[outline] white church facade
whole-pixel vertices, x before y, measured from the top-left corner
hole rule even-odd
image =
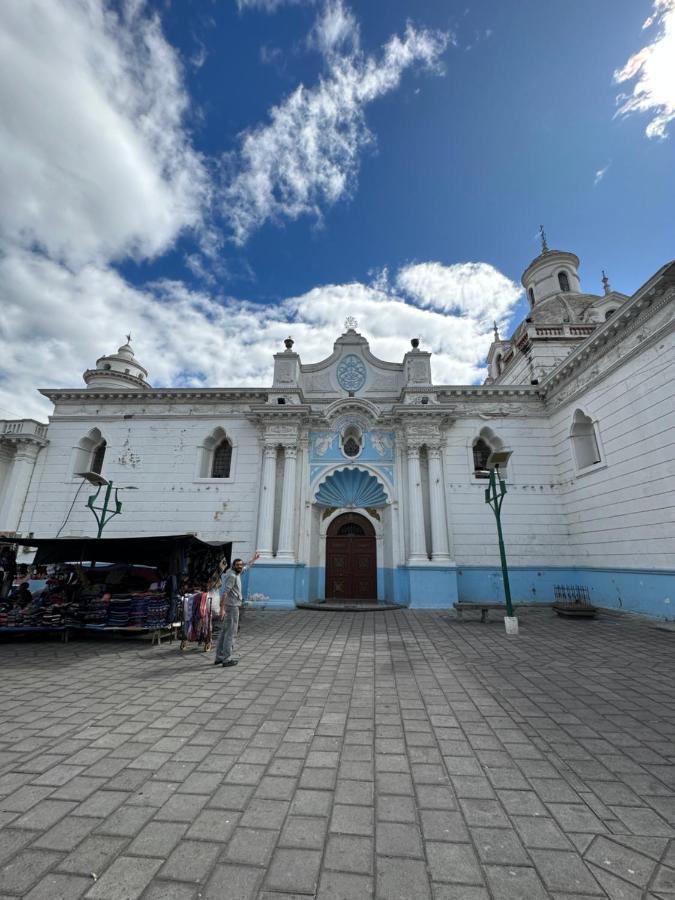
[[[502,515],[514,602],[550,601],[556,584],[586,585],[596,604],[672,619],[675,608],[675,389],[674,384],[675,262],[663,267],[630,297],[611,290],[605,278],[603,295],[582,293],[576,255],[545,247],[522,275],[531,310],[507,341],[496,335],[488,356],[488,377],[482,386],[433,384],[431,355],[415,341],[399,362],[378,360],[352,320],[323,361],[305,365],[290,338],[274,359],[274,379],[270,388],[154,388],[128,342],[84,373],[84,387],[42,390],[55,406],[48,426],[27,419],[0,423],[0,532],[40,537],[93,535],[94,520],[85,502],[91,490],[76,473],[95,470],[122,489],[123,512],[106,527],[106,537],[193,532],[203,540],[232,540],[234,555],[246,558],[257,548],[262,557],[249,574],[248,591],[269,597],[269,605],[285,607],[322,598],[369,599],[420,607],[449,607],[457,600],[503,599],[503,590],[494,518],[484,500],[486,459],[491,449],[513,450],[505,475],[508,488]]]

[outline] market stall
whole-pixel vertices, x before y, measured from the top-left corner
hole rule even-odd
[[[74,629],[94,629],[104,632],[151,633],[154,641],[160,641],[163,633],[173,635],[181,622],[183,605],[178,599],[188,590],[202,590],[217,571],[230,562],[231,542],[203,542],[191,534],[124,538],[38,538],[9,540],[0,545],[9,571],[11,567],[11,553],[18,545],[37,548],[32,566],[47,569],[47,581],[38,593],[16,585],[6,597],[0,597],[0,633],[13,633],[47,631],[61,633],[65,641]]]

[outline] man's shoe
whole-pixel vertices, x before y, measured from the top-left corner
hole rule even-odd
[[[222,665],[222,662],[219,660],[215,660],[214,663],[214,665]]]
[[[224,667],[236,666],[237,665],[239,660],[235,659],[230,659],[223,662],[222,665]]]

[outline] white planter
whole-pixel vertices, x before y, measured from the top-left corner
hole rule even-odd
[[[510,617],[506,616],[504,619],[506,633],[509,635],[516,635],[519,633],[518,628],[518,618],[514,616]]]

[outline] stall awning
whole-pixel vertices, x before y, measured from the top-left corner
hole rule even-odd
[[[52,538],[8,539],[9,543],[38,548],[33,563],[37,565],[55,563],[76,563],[94,560],[98,562],[138,564],[167,568],[178,551],[190,555],[194,555],[220,550],[230,563],[232,542],[210,542],[202,541],[194,536],[186,534],[116,538]]]

